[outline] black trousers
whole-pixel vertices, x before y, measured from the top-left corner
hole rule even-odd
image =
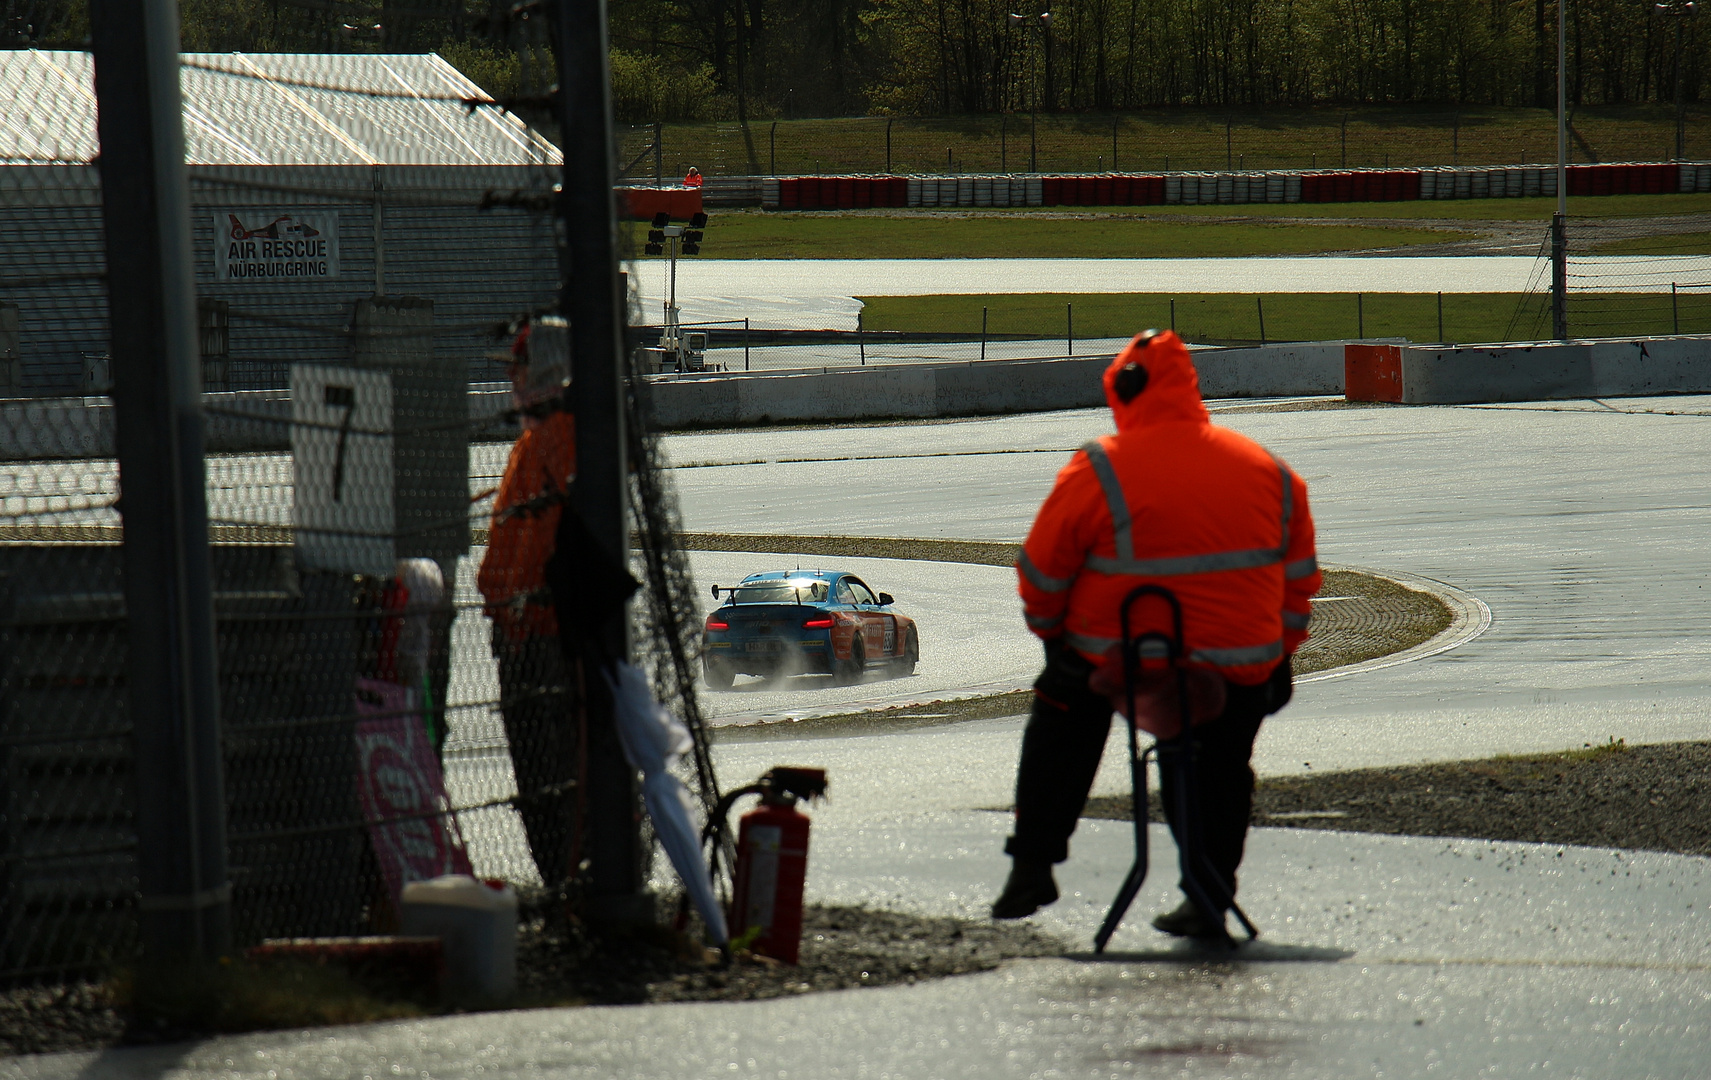
[[[1070,649],[1053,656],[1034,685],[1035,699],[1024,735],[1017,780],[1015,831],[1006,844],[1006,852],[1016,858],[1057,863],[1068,858],[1068,839],[1075,829],[1099,765],[1114,713],[1109,700],[1086,685],[1094,665]],[[1292,690],[1291,662],[1286,657],[1267,682],[1254,687],[1229,684],[1226,708],[1216,719],[1193,727],[1201,802],[1202,830],[1209,858],[1234,890],[1251,812],[1254,777],[1250,764],[1254,742],[1264,717],[1286,705]],[[1168,817],[1172,817],[1173,779],[1165,773],[1162,794]],[[1174,835],[1179,823],[1170,821]]]
[[[491,644],[498,663],[502,716],[518,791],[517,807],[532,855],[545,885],[553,889],[570,876],[577,801],[578,739],[578,701],[574,678],[566,663],[559,637],[533,637],[514,642],[495,626]]]

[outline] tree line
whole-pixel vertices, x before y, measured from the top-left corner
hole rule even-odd
[[[628,121],[857,115],[941,116],[1020,111],[1102,112],[1168,106],[1272,108],[1323,104],[1551,105],[1555,101],[1557,0],[1049,0],[848,0],[609,0],[615,104]],[[552,82],[547,27],[552,5],[496,0],[181,0],[186,51],[440,51],[495,93],[532,92]],[[1664,11],[1648,0],[1567,0],[1568,93],[1573,105],[1659,102],[1700,100],[1711,33],[1677,0]],[[0,43],[10,47],[82,48],[88,34],[85,0],[0,0]]]

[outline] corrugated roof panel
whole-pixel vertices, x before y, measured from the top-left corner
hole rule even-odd
[[[192,164],[406,165],[557,164],[558,150],[512,115],[492,107],[469,108],[466,101],[491,99],[437,54],[184,54],[182,76],[187,161]],[[28,104],[0,115],[0,162],[91,161],[96,153],[93,65],[89,53],[34,50],[0,50],[0,91],[8,101]]]

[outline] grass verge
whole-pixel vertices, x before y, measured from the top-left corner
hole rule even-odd
[[[1177,170],[1512,164],[1555,160],[1555,117],[1550,109],[1489,107],[1323,106],[1272,109],[1182,108],[1145,109],[1119,114],[1039,114],[1034,151],[1040,171]],[[936,118],[847,118],[754,120],[746,126],[731,121],[665,125],[663,140],[666,176],[681,177],[691,164],[710,174],[975,171],[1026,170],[1030,154],[1028,115]],[[1669,105],[1578,106],[1570,119],[1573,161],[1669,160],[1674,148],[1674,113]],[[1711,150],[1704,137],[1708,114],[1702,104],[1687,111],[1688,157],[1699,161]],[[651,131],[637,130],[631,157],[651,136]]]
[[[1345,831],[1607,847],[1711,856],[1711,743],[1700,742],[1631,746],[1616,740],[1565,752],[1262,779],[1256,787],[1251,824]],[[1091,799],[1084,816],[1127,820],[1130,815],[1128,795]],[[1153,792],[1150,820],[1164,820]]]
[[[1016,214],[992,217],[736,214],[721,214],[708,227],[702,258],[744,259],[1033,258],[1234,257],[1277,255],[1301,255],[1449,242],[1467,238],[1467,234],[1447,230],[1325,223],[1155,221],[1141,215],[1119,214],[1094,218]],[[640,228],[631,223],[631,241],[639,251]]]
[[[988,334],[1049,338],[1066,336],[1072,315],[1075,338],[1127,337],[1147,327],[1174,328],[1188,341],[1222,344],[1394,337],[1420,342],[1489,342],[1537,340],[1549,334],[1549,295],[1524,293],[1446,293],[1438,295],[1409,293],[1164,294],[1160,293],[1098,294],[1041,292],[1030,294],[894,296],[863,296],[863,326],[869,330],[980,334],[984,309]],[[1676,298],[1665,292],[1637,294],[1578,293],[1570,297],[1570,329],[1602,336],[1711,332],[1711,295],[1685,292]]]

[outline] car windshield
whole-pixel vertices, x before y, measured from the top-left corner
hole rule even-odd
[[[828,595],[828,584],[824,581],[812,579],[778,580],[758,582],[737,586],[732,595],[733,602],[739,604],[770,603],[813,603],[825,601]]]

